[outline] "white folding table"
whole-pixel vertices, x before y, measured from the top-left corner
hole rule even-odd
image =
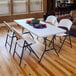
[[[15,22],[22,27],[28,30],[35,35],[39,37],[41,37],[45,40],[44,41],[45,48],[40,58],[39,62],[40,62],[45,52],[50,50],[52,49],[46,49],[46,43],[47,37],[53,35],[53,41],[56,34],[67,32],[66,31],[60,28],[58,28],[58,27],[44,22],[40,21],[41,24],[46,24],[46,28],[40,28],[42,29],[38,28],[35,28],[27,23],[26,21],[29,20],[35,19],[33,18],[28,18],[26,19],[22,19],[14,20],[14,22]],[[55,51],[58,56],[58,53],[56,51],[55,49]],[[51,48],[54,49],[54,48],[55,47]]]

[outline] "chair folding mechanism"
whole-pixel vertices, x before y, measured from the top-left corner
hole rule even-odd
[[[65,33],[61,35],[57,35],[57,37],[60,36],[60,41],[61,45],[59,50],[58,52],[59,54],[64,43],[65,42],[69,43],[72,49],[72,46],[71,39],[69,31],[68,31],[66,32]],[[68,36],[69,38],[69,42],[67,41],[66,40]],[[62,39],[61,36],[62,37],[64,37],[63,41]]]
[[[70,34],[69,32],[72,25],[72,21],[68,19],[63,19],[59,22],[58,27],[67,31],[64,33],[56,34],[56,37],[60,37],[60,41],[61,45],[59,49],[58,53],[60,53],[62,47],[65,41],[70,44],[70,45],[72,49],[72,46]],[[66,41],[67,37],[69,37],[69,42]],[[62,41],[61,37],[65,37],[64,38]]]
[[[11,52],[12,45],[13,39],[15,36],[14,32],[11,26],[5,21],[3,21],[4,23],[7,27],[8,31],[5,43],[5,47],[7,43],[10,47],[9,52]],[[8,42],[9,38],[11,38],[11,43]]]
[[[23,36],[14,28],[13,27],[16,38],[16,41],[14,51],[13,56],[14,58],[15,53],[20,59],[19,65],[21,65],[23,54],[25,49],[27,48],[30,52],[30,53],[33,52],[36,57],[39,58],[32,48],[32,46],[31,48],[32,43],[25,39],[24,40]],[[21,56],[17,53],[16,49],[17,45],[22,48],[21,55]],[[22,44],[21,45],[21,43],[22,43]]]
[[[64,33],[56,34],[55,37],[53,35],[52,40],[48,40],[50,41],[50,44],[47,46],[50,46],[52,44],[56,45],[54,42],[53,44],[53,39],[55,42],[56,38],[57,36],[58,38],[59,36],[61,45],[59,46],[57,45],[59,48],[58,53],[60,53],[62,47],[68,36],[69,38],[69,42],[68,42],[71,46],[72,49],[72,46],[70,34],[69,32],[72,25],[72,21],[68,19],[64,19],[60,20],[59,24],[56,26],[62,29],[66,30],[66,32]],[[64,37],[63,41],[62,39],[61,36],[62,37]]]

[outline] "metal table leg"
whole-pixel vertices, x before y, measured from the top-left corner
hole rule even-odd
[[[67,36],[66,35],[62,43],[58,52],[59,54],[60,52],[62,47],[65,41]]]
[[[41,62],[42,59],[46,51],[49,51],[54,49],[54,50],[58,57],[59,55],[54,46],[54,44],[55,34],[52,39],[52,41],[53,47],[51,49],[47,49],[46,47],[46,43],[47,37],[44,38],[44,42],[45,48],[40,58],[39,62]]]
[[[46,42],[47,36],[46,38],[45,36],[44,41],[45,48],[40,58],[39,63],[40,63],[42,59],[44,54],[46,51]]]
[[[55,46],[54,41],[54,40],[56,37],[56,35],[54,35],[52,40],[53,42],[52,41],[53,47],[53,48],[55,52],[57,55],[58,57],[59,55],[54,46]]]

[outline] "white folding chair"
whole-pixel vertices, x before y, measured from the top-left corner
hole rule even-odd
[[[58,26],[56,25],[58,25],[57,18],[56,16],[52,15],[51,15],[47,17],[46,22],[51,24],[52,25]],[[47,40],[51,42],[50,43],[48,46],[52,45],[50,44],[54,42],[53,41],[53,40],[55,37],[54,35],[51,40],[47,39]]]
[[[71,39],[70,35],[69,31],[70,31],[72,25],[72,21],[68,19],[64,19],[60,20],[60,21],[58,25],[58,27],[63,29],[66,30],[66,33],[64,33],[56,34],[56,37],[62,37],[64,37],[63,42],[61,39],[61,38],[60,39],[60,43],[61,41],[62,43],[60,47],[59,51],[58,51],[60,54],[60,51],[67,37],[69,37],[69,42],[70,40],[69,44],[71,45],[71,49],[72,47]]]
[[[57,26],[58,25],[57,18],[56,16],[52,15],[51,15],[47,17],[45,22],[48,23],[52,25],[56,25]],[[38,40],[38,37],[37,38]],[[47,38],[47,40],[48,40],[48,39]]]
[[[6,38],[5,47],[7,43],[10,47],[9,52],[11,52],[12,45],[13,39],[15,36],[14,32],[11,26],[5,21],[2,22],[6,25],[6,26],[8,30],[7,37]],[[9,37],[11,42],[10,44],[8,40],[9,40]]]
[[[56,26],[58,25],[57,18],[56,16],[51,15],[49,16],[48,16],[45,22],[47,22],[53,25],[57,25]]]
[[[29,51],[34,53],[34,55],[38,58],[39,58],[32,48],[31,46],[34,42],[35,44],[35,42],[32,38],[27,35],[28,36],[22,36],[24,35],[20,34],[20,32],[14,28],[13,28],[16,38],[15,48],[14,47],[13,58],[15,54],[20,58],[19,66],[20,65],[21,65],[23,55],[24,51],[24,49],[28,48]],[[19,55],[17,51],[19,50],[15,50],[17,49],[17,44],[21,49],[22,47],[21,56]]]

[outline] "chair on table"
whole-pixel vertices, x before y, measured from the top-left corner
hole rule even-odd
[[[33,39],[27,35],[26,37],[22,36],[19,32],[19,31],[14,28],[13,28],[16,38],[15,49],[14,47],[13,58],[16,53],[17,55],[20,59],[19,65],[21,65],[23,54],[25,49],[27,48],[30,52],[30,53],[33,52],[36,57],[39,58],[32,48],[31,46],[34,42],[35,43]],[[16,48],[17,50],[17,46],[19,46],[21,49],[22,47],[21,56],[18,54]]]
[[[68,19],[64,19],[60,20],[60,21],[58,25],[59,28],[66,30],[66,32],[64,33],[56,34],[56,37],[60,37],[60,42],[62,43],[58,52],[59,54],[60,52],[60,51],[67,37],[69,37],[69,42],[70,40],[69,44],[71,45],[71,49],[72,47],[71,39],[70,35],[69,31],[70,31],[72,25],[72,21]],[[61,38],[61,37],[64,37],[63,42]]]
[[[12,44],[14,36],[15,38],[14,32],[11,26],[5,21],[2,22],[7,26],[8,31],[5,44],[5,47],[7,43],[10,47],[9,52],[11,52]],[[11,43],[8,42],[9,38],[11,39]]]
[[[49,16],[48,16],[45,22],[49,23],[53,25],[57,25],[56,26],[58,25],[57,18],[56,16],[51,15]]]

